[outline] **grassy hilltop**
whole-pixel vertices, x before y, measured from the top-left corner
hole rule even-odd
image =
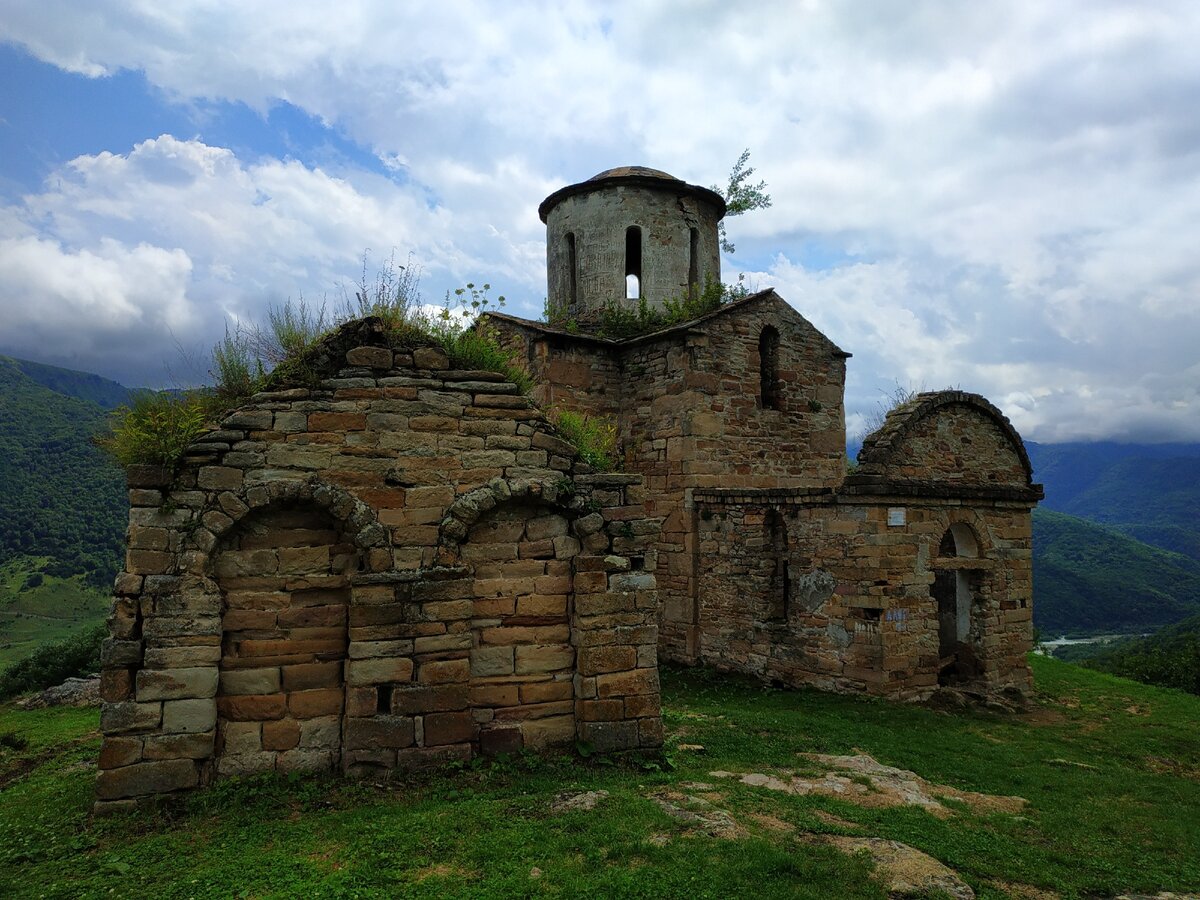
[[[1081,897],[1200,889],[1200,699],[1038,658],[1034,660],[1038,698],[1026,713],[949,712],[860,698],[765,689],[755,683],[693,671],[664,673],[664,707],[669,736],[667,759],[648,763],[526,757],[407,780],[353,783],[334,777],[263,778],[226,782],[151,816],[88,821],[98,737],[96,712],[72,710],[25,712],[0,707],[0,745],[28,747],[0,750],[0,892],[7,896],[253,897],[732,897],[885,898],[886,892],[866,855],[846,855],[822,841],[855,835],[894,839],[917,848],[957,872],[981,898]],[[863,754],[925,778],[941,810],[886,805],[871,779],[855,775],[846,783],[855,800],[784,793],[711,773],[821,776],[821,767],[805,754]],[[561,792],[607,791],[593,810],[550,811]]]

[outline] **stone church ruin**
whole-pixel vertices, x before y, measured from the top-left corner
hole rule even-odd
[[[595,326],[611,304],[657,309],[719,278],[718,226],[726,207],[719,195],[652,169],[614,169],[551,194],[538,210],[547,227],[548,300],[570,327],[490,312],[482,321],[533,376],[532,398],[497,373],[453,370],[439,348],[391,348],[379,320],[350,321],[319,344],[317,382],[260,393],[193,444],[176,472],[131,468],[129,542],[104,652],[102,732],[97,810],[113,810],[230,775],[276,770],[383,772],[431,767],[476,756],[587,743],[604,752],[655,749],[663,743],[657,661],[702,664],[783,684],[918,700],[951,683],[988,691],[1029,688],[1032,636],[1031,510],[1041,496],[1020,438],[1000,411],[978,395],[957,391],[922,393],[889,414],[847,473],[843,400],[846,354],[772,290],[758,292],[685,322],[623,340],[603,337]],[[553,407],[608,417],[618,429],[621,474],[594,473],[541,412]]]

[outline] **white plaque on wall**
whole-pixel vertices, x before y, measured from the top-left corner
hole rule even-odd
[[[893,507],[888,509],[888,517],[887,524],[890,526],[904,526],[906,523],[906,508],[902,507]]]

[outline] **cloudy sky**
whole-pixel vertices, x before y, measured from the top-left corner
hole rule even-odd
[[[185,359],[212,345],[229,321],[256,317],[285,298],[330,299],[361,273],[363,253],[419,260],[428,301],[469,280],[490,282],[517,315],[539,316],[545,292],[544,231],[535,208],[550,191],[616,165],[650,165],[700,185],[722,182],[744,147],[775,204],[728,223],[738,251],[723,261],[725,278],[773,288],[853,356],[846,398],[852,432],[893,387],[959,387],[988,394],[1032,440],[1200,441],[1200,3],[1182,2],[755,2],[360,2],[0,1],[0,353],[93,371],[138,386],[191,378]]]

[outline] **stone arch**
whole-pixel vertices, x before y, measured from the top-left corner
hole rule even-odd
[[[930,464],[929,460],[911,458],[911,440],[932,421],[939,417],[953,414],[951,407],[957,407],[994,427],[1015,458],[1020,473],[1019,480],[1025,488],[1032,484],[1032,466],[1021,438],[1005,415],[983,397],[977,394],[950,390],[920,393],[889,412],[882,426],[865,439],[858,455],[858,476],[912,477],[913,473],[906,470],[913,466],[919,471]]]
[[[980,675],[982,662],[983,612],[979,605],[986,598],[988,554],[988,548],[974,515],[967,510],[950,514],[935,547],[932,561],[933,581],[930,587],[930,597],[933,603],[937,632],[938,658],[938,682],[942,685],[972,680]]]
[[[581,502],[574,494],[569,482],[554,483],[527,479],[507,479],[498,477],[462,495],[448,508],[439,528],[439,560],[445,564],[455,564],[460,558],[459,550],[470,529],[480,518],[498,505],[514,499],[530,498],[562,509],[574,515],[582,508]]]
[[[199,553],[202,559],[191,566],[192,570],[212,575],[212,554],[221,539],[246,517],[257,510],[275,505],[291,503],[308,503],[323,510],[340,523],[346,535],[363,552],[363,572],[385,571],[391,568],[390,553],[375,554],[367,551],[388,548],[390,541],[387,529],[379,523],[372,508],[349,492],[316,476],[305,479],[281,479],[276,481],[244,484],[238,491],[227,491],[212,495],[201,517],[202,525],[193,530],[185,539],[184,549]]]
[[[483,753],[513,752],[522,748],[571,743],[575,736],[575,558],[582,547],[572,528],[577,511],[555,494],[547,498],[544,484],[518,482],[506,483],[508,496],[489,504],[483,496],[496,497],[491,489],[453,509],[467,533],[455,543],[458,562],[471,576],[470,697]]]
[[[354,543],[354,524],[334,516],[330,503],[318,503],[309,492],[296,491],[249,511],[227,529],[211,555],[212,573],[220,592],[220,653],[214,769],[217,776],[272,770],[331,770],[338,767],[341,757],[352,582],[362,567],[363,549]]]

